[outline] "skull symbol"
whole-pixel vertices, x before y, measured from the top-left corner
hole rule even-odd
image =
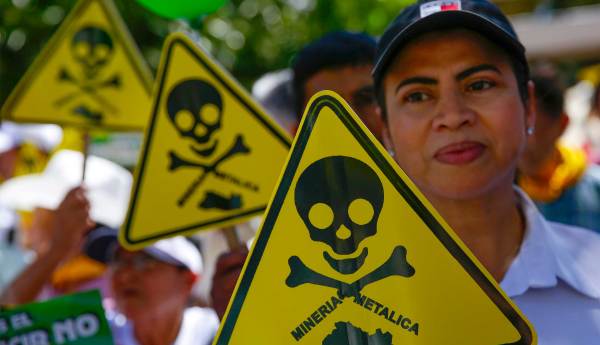
[[[182,82],[175,86],[168,97],[167,104],[167,110],[170,120],[178,132],[182,137],[192,139],[196,144],[203,145],[209,142],[214,134],[221,126],[223,104],[219,92],[211,85],[205,81],[194,79],[190,79]],[[207,156],[214,150],[215,142],[212,147],[205,150],[201,150],[191,147],[195,152],[203,156]]]
[[[297,210],[309,231],[312,240],[327,243],[336,254],[347,255],[354,253],[362,241],[366,238],[376,234],[378,218],[383,204],[383,186],[377,174],[367,165],[361,161],[354,158],[343,156],[329,156],[321,159],[311,164],[299,177],[295,191],[295,202]]]
[[[106,65],[112,55],[113,49],[113,42],[109,34],[101,28],[93,26],[87,26],[76,33],[73,38],[71,44],[71,52],[76,61],[82,65],[84,73],[87,79],[94,79],[98,73],[99,69]]]

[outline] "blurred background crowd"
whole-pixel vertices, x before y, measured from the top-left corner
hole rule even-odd
[[[15,305],[93,287],[100,288],[120,329],[140,337],[169,334],[173,329],[151,329],[156,320],[150,310],[182,319],[209,325],[205,335],[189,334],[190,339],[211,339],[223,312],[234,283],[245,256],[243,248],[216,261],[228,248],[220,233],[205,232],[186,238],[163,240],[139,253],[127,252],[116,243],[116,231],[124,219],[142,134],[93,132],[85,186],[79,187],[83,164],[81,133],[76,129],[51,125],[23,125],[4,121],[0,127],[0,292],[0,304]],[[197,31],[200,44],[234,75],[290,134],[294,133],[308,98],[321,89],[331,89],[343,95],[378,139],[380,127],[370,73],[376,37],[410,0],[347,1],[343,0],[230,0],[212,14],[189,21],[168,21],[142,8],[136,1],[115,1],[117,6],[149,65],[156,70],[163,40],[169,32],[184,27]],[[528,52],[538,99],[538,118],[521,163],[516,183],[531,196],[547,219],[582,226],[600,233],[600,163],[600,34],[600,2],[589,0],[496,0],[497,4],[508,14]],[[0,103],[1,105],[75,1],[0,0]],[[236,227],[243,242],[252,239],[260,220],[254,220]],[[130,331],[120,312],[136,322],[140,330]],[[107,265],[111,267],[112,275],[107,275]],[[367,33],[354,34],[339,30]]]

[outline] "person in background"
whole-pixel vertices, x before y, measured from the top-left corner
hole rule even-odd
[[[291,101],[295,106],[293,111],[296,115],[295,123],[285,126],[291,133],[295,133],[300,122],[306,105],[313,95],[322,90],[331,90],[341,95],[351,106],[379,141],[381,130],[381,119],[378,113],[373,90],[373,82],[370,74],[375,53],[376,43],[373,38],[365,34],[342,31],[329,33],[305,46],[293,60],[291,77],[285,70],[272,76],[271,90],[264,86],[257,87],[259,101],[265,102],[266,110],[286,112]],[[248,253],[246,247],[242,247],[222,254],[217,260],[210,293],[213,307],[219,316],[223,317]],[[287,102],[279,102],[282,97]]]
[[[373,134],[379,139],[381,131],[381,119],[376,110],[377,106],[375,100],[370,72],[373,66],[376,43],[373,38],[365,34],[342,31],[337,31],[329,33],[305,46],[296,56],[292,64],[293,76],[293,93],[295,98],[297,119],[299,123],[303,114],[305,106],[314,94],[323,90],[330,90],[336,92],[346,100]]]
[[[84,247],[87,255],[96,260],[108,264],[116,309],[109,308],[107,315],[116,345],[151,345],[155,344],[192,345],[206,345],[211,343],[218,329],[219,319],[212,309],[188,306],[193,286],[202,276],[203,265],[201,256],[197,248],[184,237],[175,237],[158,241],[140,250],[132,251],[125,249],[118,244],[116,231],[112,229],[105,229],[90,234]]]
[[[96,228],[109,227],[118,228],[123,221],[128,203],[132,177],[130,172],[114,163],[96,156],[88,156],[86,163],[86,177],[82,187],[83,155],[78,151],[62,150],[53,155],[42,173],[19,176],[9,180],[0,186],[0,202],[12,209],[22,211],[21,223],[18,230],[24,251],[22,255],[32,254],[32,259],[16,272],[16,276],[8,286],[3,286],[3,291],[0,297],[0,305],[16,305],[78,291],[96,288],[100,289],[104,297],[109,297],[108,281],[103,277],[107,267],[88,258],[81,253],[81,245],[86,234]]]
[[[78,252],[78,248],[86,232],[93,228],[94,224],[89,217],[89,203],[85,195],[85,191],[81,186],[70,191],[55,210],[39,209],[35,211],[34,222],[24,238],[24,246],[35,252],[33,261],[25,267],[5,289],[0,296],[0,305],[17,305],[31,302],[36,300],[46,286],[53,285],[54,295],[74,291],[76,285],[95,278],[101,275],[104,269],[96,265],[85,268],[85,274],[81,274],[77,279],[70,279],[66,280],[58,278],[59,268],[69,260],[74,258]]]
[[[18,124],[4,120],[0,126],[0,184],[13,177],[42,171],[50,155],[61,141],[63,136],[62,130],[58,125],[42,124]],[[15,211],[0,203],[0,261],[3,265],[0,275],[0,290],[16,275],[27,259],[22,255],[18,242],[18,235],[16,231],[18,217]]]
[[[509,21],[497,6],[486,0],[448,0],[444,1],[421,1],[405,8],[389,26],[379,40],[373,76],[376,94],[384,121],[383,140],[394,159],[455,232],[533,325],[540,345],[581,345],[597,343],[600,336],[600,235],[591,231],[547,221],[527,195],[514,185],[516,169],[535,122],[535,86],[530,80],[525,51]]]
[[[266,73],[257,80],[252,87],[252,95],[263,107],[270,116],[285,130],[289,133],[293,133],[297,127],[296,101],[294,98],[294,93],[292,87],[293,74],[291,68]]]
[[[600,83],[598,83],[595,88],[590,103],[590,110],[585,127],[586,140],[584,144],[584,147],[588,155],[591,162],[598,164],[600,164]]]
[[[569,122],[569,118],[564,110],[564,88],[554,68],[550,66],[542,66],[532,73],[532,80],[535,85],[535,91],[537,102],[537,109],[535,129],[528,137],[526,148],[519,164],[518,184],[535,202],[541,213],[549,220],[588,228],[600,233],[600,166],[593,164],[588,164],[585,153],[581,150],[565,147],[558,142]]]
[[[289,133],[293,134],[298,126],[297,106],[292,87],[293,74],[290,68],[263,75],[252,87],[252,95],[278,123]],[[248,248],[244,244],[234,249],[228,249],[221,233],[207,233],[203,239],[203,243],[212,244],[219,240],[222,244],[220,254],[215,260],[214,269],[210,285],[210,295],[211,305],[221,320],[222,319],[236,284],[248,255]],[[246,231],[245,240],[249,237],[250,231]],[[240,225],[235,227],[239,235]],[[259,222],[253,222],[257,225],[252,227],[257,228]],[[256,232],[252,231],[251,239]]]

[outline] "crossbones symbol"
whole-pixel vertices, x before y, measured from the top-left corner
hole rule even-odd
[[[97,93],[98,90],[105,88],[119,88],[121,84],[120,78],[117,74],[106,80],[100,80],[96,81],[87,79],[79,80],[72,76],[64,67],[60,72],[58,78],[59,80],[70,83],[77,86],[78,90],[68,94],[53,102],[56,107],[60,107],[74,99],[78,98],[84,94],[88,95],[98,102],[102,107],[113,113],[117,110],[106,98]]]
[[[206,164],[190,161],[180,157],[175,151],[169,151],[170,164],[168,169],[171,171],[184,167],[200,168],[202,171],[201,175],[191,183],[182,196],[178,199],[178,204],[180,207],[184,206],[187,201],[198,187],[204,180],[211,173],[220,178],[225,179],[238,181],[237,179],[233,178],[229,175],[218,170],[219,165],[237,154],[247,154],[251,151],[248,146],[244,143],[243,135],[238,134],[235,139],[234,143],[229,150],[216,159],[212,164]]]
[[[286,280],[286,285],[292,288],[307,283],[314,284],[337,289],[339,298],[346,297],[359,296],[360,290],[367,285],[391,276],[397,276],[410,277],[415,274],[415,269],[407,262],[406,257],[407,252],[405,246],[397,246],[393,251],[389,258],[379,267],[354,282],[350,284],[331,278],[316,272],[306,266],[297,255],[289,258],[288,263],[290,267],[290,273]]]
[[[119,88],[121,85],[121,79],[117,73],[104,80],[98,78],[99,74],[105,71],[114,55],[115,49],[111,35],[104,28],[92,25],[88,25],[81,28],[73,35],[70,46],[70,51],[74,62],[78,64],[81,70],[81,78],[78,78],[64,67],[59,70],[57,77],[59,81],[71,84],[77,87],[77,90],[63,96],[54,102],[55,107],[61,107],[69,102],[82,96],[87,95],[94,99],[102,108],[112,113],[117,112],[117,109],[104,97],[99,94],[97,91],[105,88]],[[73,110],[74,113],[97,121],[101,119],[101,114],[93,111],[82,105],[80,105]]]

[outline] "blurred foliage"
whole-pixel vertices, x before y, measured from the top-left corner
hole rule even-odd
[[[413,1],[406,0],[231,0],[214,14],[185,23],[200,33],[202,45],[207,49],[247,87],[263,73],[282,68],[288,67],[293,56],[303,45],[326,32],[338,29],[345,29],[378,35],[403,7]],[[0,104],[2,104],[32,61],[57,28],[64,17],[73,6],[76,0],[0,0]],[[182,25],[162,18],[146,10],[134,0],[114,0],[117,6],[148,63],[155,70],[159,60],[162,43],[168,32]],[[499,5],[509,13],[548,8],[556,8],[599,2],[590,0],[566,0],[526,1],[498,0]]]
[[[501,7],[504,12],[508,14],[515,14],[525,12],[533,12],[545,14],[554,10],[558,10],[577,6],[592,5],[600,2],[597,0],[541,0],[543,1],[535,0],[492,0]]]

